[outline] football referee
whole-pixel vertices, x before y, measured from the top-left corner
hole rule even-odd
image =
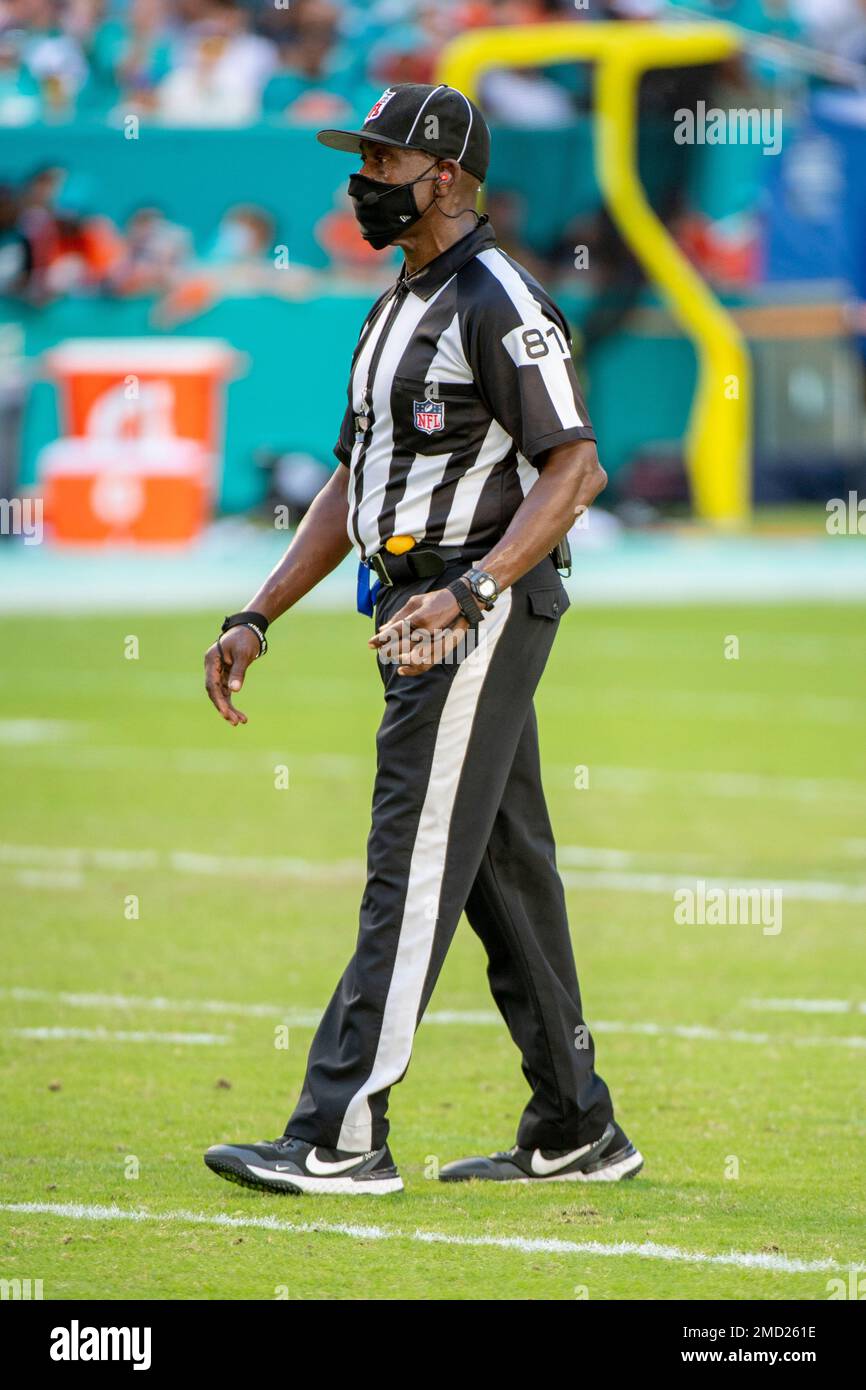
[[[560,310],[530,274],[497,248],[493,227],[474,210],[489,164],[490,134],[481,112],[460,92],[447,86],[406,84],[383,91],[359,131],[321,130],[319,142],[362,157],[347,186],[363,236],[375,248],[398,244],[406,257],[398,278],[367,315],[353,355],[345,414],[335,452],[340,465],[311,508],[281,562],[244,610],[229,617],[205,659],[207,692],[222,717],[234,726],[247,718],[233,703],[249,665],[267,650],[266,630],[355,549],[359,558],[359,608],[376,616],[372,639],[385,692],[357,947],[312,1042],[302,1093],[280,1139],[215,1145],[204,1155],[208,1167],[228,1180],[272,1192],[388,1194],[403,1189],[388,1143],[388,1093],[408,1069],[414,1038],[463,910],[486,948],[491,991],[521,1055],[531,1095],[510,1150],[446,1163],[440,1180],[546,1181],[623,1179],[640,1170],[642,1158],[615,1120],[609,1090],[595,1069],[594,1041],[585,1025],[551,827],[542,788],[533,697],[569,599],[557,572],[563,537],[607,483],[571,359],[569,328]]]

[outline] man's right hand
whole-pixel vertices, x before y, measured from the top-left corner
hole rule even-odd
[[[260,644],[256,634],[245,626],[237,626],[222,635],[219,644],[214,643],[205,654],[205,687],[210,699],[222,717],[233,726],[247,723],[247,716],[232,705],[232,694],[241,690],[247,668],[259,656]]]

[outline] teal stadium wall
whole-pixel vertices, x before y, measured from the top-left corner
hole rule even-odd
[[[277,242],[286,244],[293,262],[322,269],[327,260],[314,235],[315,224],[338,200],[353,161],[322,151],[310,130],[265,124],[241,130],[191,131],[143,126],[138,141],[100,123],[79,121],[70,126],[33,126],[0,136],[0,179],[18,181],[40,165],[55,163],[84,176],[94,209],[122,224],[136,206],[155,203],[191,231],[198,251],[204,253],[225,210],[234,204],[249,202],[263,206],[275,218]],[[265,298],[224,300],[172,330],[176,335],[221,337],[249,357],[249,374],[230,385],[221,506],[227,512],[245,509],[260,499],[262,480],[252,461],[256,448],[306,450],[328,460],[344,406],[346,372],[358,329],[374,293],[361,284],[356,293],[295,302]],[[678,439],[685,425],[694,378],[694,356],[689,343],[675,337],[647,338],[625,331],[601,343],[581,369],[607,469],[614,478],[637,448],[649,441]],[[590,122],[579,118],[569,128],[553,131],[496,130],[489,188],[517,193],[524,209],[522,236],[542,253],[554,244],[572,218],[598,210],[601,202],[592,169]],[[21,324],[27,358],[33,361],[60,340],[81,335],[138,336],[154,333],[150,301],[110,300],[91,296],[67,298],[40,309],[0,300],[0,318]],[[756,202],[761,171],[757,151],[743,146],[707,172],[708,150],[690,176],[694,202],[712,205],[713,215]],[[58,432],[53,387],[37,378],[32,389],[24,430],[24,482],[34,480],[38,450]],[[641,170],[651,197],[662,191],[673,175],[670,132],[647,125],[641,130]],[[556,290],[564,310],[579,328],[591,304],[576,271],[574,287]],[[622,410],[624,383],[628,384],[629,411]],[[640,302],[656,303],[653,292],[644,290]]]

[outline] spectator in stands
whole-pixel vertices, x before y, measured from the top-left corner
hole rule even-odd
[[[576,10],[575,5],[569,0],[559,3],[555,0],[458,0],[454,14],[454,33],[464,28],[476,27],[509,26],[557,21],[572,18],[587,18],[587,13]]]
[[[41,109],[41,98],[39,85],[23,60],[23,45],[25,36],[19,31],[8,31],[0,34],[0,126],[18,126],[28,124],[38,119]]]
[[[201,314],[213,304],[224,298],[267,295],[301,299],[313,292],[318,276],[310,268],[290,263],[285,246],[274,246],[274,222],[268,211],[253,205],[237,205],[228,209],[221,221],[212,246],[202,262],[187,269],[157,308],[154,320],[167,325]]]
[[[14,189],[8,185],[0,185],[0,296],[15,296],[24,294],[29,285],[33,268],[32,247],[19,225],[19,203]]]
[[[264,209],[251,205],[238,205],[229,209],[220,222],[208,259],[213,265],[222,269],[247,270],[260,267],[264,262],[271,264],[270,257],[274,239],[274,221]]]
[[[53,253],[44,272],[44,291],[49,296],[72,293],[91,294],[110,290],[112,277],[123,257],[123,241],[113,221],[95,211],[92,187],[85,175],[70,175],[63,183],[56,197],[53,209],[57,227],[57,238]]]
[[[534,68],[493,69],[483,77],[481,85],[482,103],[488,118],[513,127],[554,129],[568,126],[575,118],[574,102],[569,91],[566,69],[558,65],[547,72]],[[549,6],[539,0],[472,0],[464,9],[465,16],[474,24],[505,26],[550,22],[552,18],[563,19],[565,14],[552,14]],[[571,9],[570,18],[586,19],[586,13]]]
[[[70,175],[61,166],[45,166],[35,171],[25,182],[19,196],[16,228],[26,240],[29,248],[28,297],[38,302],[65,293],[90,293],[110,290],[110,275],[122,256],[122,241],[114,223],[97,212],[95,194],[89,180],[83,175]]]
[[[45,166],[34,171],[24,183],[20,197],[20,213],[18,225],[30,244],[32,259],[31,290],[37,298],[41,296],[43,280],[49,265],[56,255],[59,242],[59,227],[53,208],[54,200],[67,173],[60,166]]]
[[[803,29],[806,40],[816,48],[857,61],[866,61],[866,4],[861,0],[789,0],[792,13]]]
[[[114,293],[124,296],[162,295],[168,292],[179,279],[184,266],[188,263],[191,251],[191,239],[187,229],[169,220],[159,207],[147,206],[138,209],[129,217],[125,229],[125,245],[122,258],[112,273],[111,284]]]
[[[791,0],[795,15],[805,31],[805,39],[811,46],[852,63],[866,64],[866,0]],[[815,83],[814,109],[816,115],[862,127],[866,126],[866,95],[862,81],[858,86]]]
[[[350,119],[357,103],[357,85],[361,78],[357,61],[338,37],[339,10],[328,0],[303,0],[294,8],[294,24],[282,32],[278,45],[279,65],[262,93],[264,114],[279,114],[294,123],[318,126]]]
[[[457,32],[456,13],[451,5],[420,3],[408,22],[391,25],[369,51],[368,70],[377,82],[385,84],[406,83],[430,83],[434,81],[438,53],[447,41]]]
[[[132,0],[123,17],[110,17],[97,24],[87,49],[91,70],[91,81],[87,90],[94,104],[107,110],[120,101],[124,110],[149,111],[157,106],[157,87],[167,77],[172,65],[172,10],[167,0]]]
[[[341,186],[335,198],[335,206],[319,219],[315,228],[315,238],[329,258],[330,271],[351,281],[385,285],[393,281],[395,276],[394,255],[375,250],[362,238],[357,220],[345,187]]]
[[[273,71],[276,59],[274,45],[268,40],[249,31],[248,16],[235,0],[208,0],[199,19],[189,26],[180,44],[176,65],[160,85],[158,91],[158,111],[163,120],[172,124],[207,126],[244,125],[255,121],[260,114],[262,89]]]
[[[21,58],[38,87],[43,114],[53,117],[72,116],[80,89],[87,79],[88,71],[85,56],[77,39],[64,29],[64,6],[61,0],[16,0],[8,6],[9,14],[8,27],[24,30],[25,36]]]

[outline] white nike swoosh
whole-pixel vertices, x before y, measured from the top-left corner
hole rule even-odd
[[[347,1160],[332,1162],[325,1161],[318,1159],[316,1151],[314,1147],[307,1156],[305,1165],[309,1173],[318,1176],[326,1176],[340,1174],[362,1163],[368,1155],[362,1153]]]
[[[561,1170],[569,1165],[592,1148],[593,1144],[588,1144],[578,1149],[553,1159],[545,1159],[539,1149],[534,1150],[531,1159],[531,1171],[538,1176],[547,1176]]]

